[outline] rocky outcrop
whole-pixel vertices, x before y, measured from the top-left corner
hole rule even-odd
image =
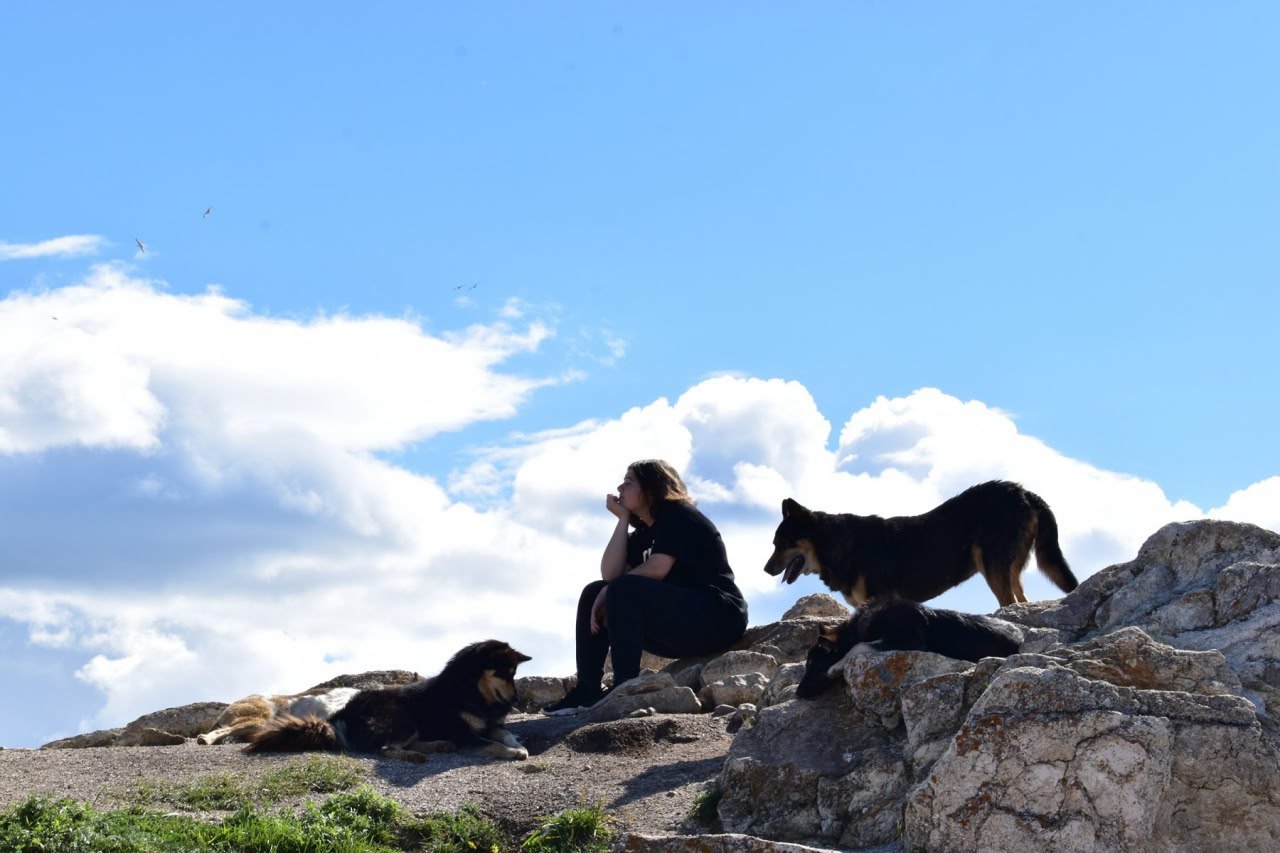
[[[720,655],[682,660],[645,659],[652,671],[617,688],[604,700],[575,718],[537,718],[516,724],[534,754],[562,745],[591,766],[613,759],[682,770],[680,789],[716,778],[720,835],[623,836],[617,847],[629,850],[800,850],[804,849],[1148,851],[1280,849],[1280,535],[1226,521],[1168,525],[1150,538],[1133,561],[1100,571],[1062,600],[1005,607],[998,615],[1025,627],[1019,654],[972,663],[917,651],[868,654],[845,661],[838,686],[816,700],[793,699],[806,654],[821,629],[847,618],[848,610],[829,596],[806,596],[777,623],[752,627],[734,648]],[[204,703],[149,715],[121,729],[83,735],[57,746],[171,742],[199,729],[201,715],[215,719],[223,705]],[[535,677],[517,680],[520,706],[529,710],[562,698],[574,679]],[[719,737],[720,753],[689,764],[672,757]]]
[[[737,734],[720,776],[720,814],[725,830],[779,840],[851,848],[890,844],[914,850],[1117,850],[1280,849],[1280,759],[1273,716],[1279,707],[1280,537],[1252,526],[1221,522],[1168,525],[1146,542],[1135,561],[1103,570],[1060,601],[1007,607],[998,615],[1031,628],[1021,654],[972,664],[924,653],[898,652],[860,656],[845,663],[843,688],[812,701],[787,701],[761,710],[755,725]]]

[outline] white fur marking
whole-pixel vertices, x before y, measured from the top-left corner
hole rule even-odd
[[[845,655],[840,661],[832,665],[828,670],[828,676],[833,678],[842,676],[845,665],[855,656],[872,653],[880,651],[873,643],[860,643],[854,645]]]
[[[315,716],[327,720],[344,708],[359,691],[357,688],[339,687],[320,694],[299,697],[289,704],[288,713],[301,717]]]
[[[487,723],[481,718],[469,712],[463,711],[459,713],[463,721],[477,734],[485,731],[488,727]]]

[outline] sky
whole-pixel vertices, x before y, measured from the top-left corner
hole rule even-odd
[[[603,502],[633,459],[668,458],[721,531],[756,625],[776,620],[799,596],[824,589],[812,576],[787,587],[762,572],[784,497],[830,512],[917,514],[983,479],[1014,478],[1049,501],[1077,576],[1128,560],[1162,524],[1212,516],[1280,529],[1280,469],[1275,447],[1280,198],[1279,7],[1272,3],[809,3],[379,4],[359,11],[330,3],[201,6],[6,3],[0,14],[4,133],[0,134],[0,673],[15,701],[0,702],[0,746],[29,747],[185,703],[300,690],[340,673],[400,667],[431,675],[465,643],[496,636],[533,656],[521,674],[571,674],[573,607],[613,527]],[[933,603],[977,613],[996,609],[992,593],[974,579]],[[1032,567],[1025,586],[1033,600],[1061,594]]]

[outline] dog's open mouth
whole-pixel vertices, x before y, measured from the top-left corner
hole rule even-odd
[[[784,582],[791,585],[800,575],[805,563],[805,557],[802,555],[797,555],[789,561],[784,570]]]

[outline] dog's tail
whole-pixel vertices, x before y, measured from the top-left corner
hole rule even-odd
[[[1077,588],[1078,582],[1071,570],[1060,548],[1058,540],[1058,528],[1055,516],[1045,501],[1033,493],[1027,492],[1027,498],[1038,514],[1038,524],[1035,542],[1035,555],[1039,568],[1056,585],[1067,594]]]
[[[318,717],[311,716],[304,718],[285,714],[258,725],[243,735],[248,744],[242,750],[247,753],[276,752],[337,751],[343,747],[342,740],[333,723]]]

